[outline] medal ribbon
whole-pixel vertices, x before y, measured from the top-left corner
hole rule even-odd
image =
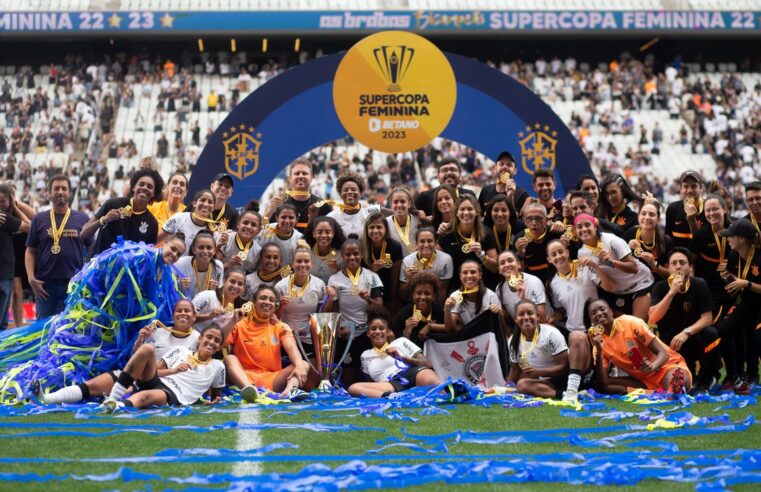
[[[755,246],[751,246],[746,259],[745,265],[741,273],[741,266],[742,258],[738,258],[738,273],[741,279],[746,279],[752,261],[755,253]]]
[[[251,240],[244,246],[238,234],[235,235],[236,244],[241,252],[243,252],[248,256],[249,251],[253,244],[253,239]]]
[[[196,287],[199,292],[202,290],[209,290],[212,273],[213,269],[213,264],[210,262],[208,267],[206,280],[204,289],[201,289],[201,284],[199,272],[196,263],[195,257],[191,262],[194,270],[196,282]]]
[[[409,234],[411,225],[411,218],[408,214],[406,223],[403,229],[399,224],[395,216],[393,218],[393,224],[401,240],[406,248],[409,248],[410,242]],[[383,256],[383,254],[380,255]]]
[[[505,250],[509,248],[511,235],[511,227],[508,223],[508,225],[505,236],[505,248],[503,249],[500,242],[499,235],[496,229],[496,226],[493,226],[492,229],[496,240],[498,253],[500,253]]]
[[[654,233],[653,240],[650,246],[641,238],[641,230],[638,226],[635,237],[636,241],[640,244],[642,248],[649,252],[653,252],[656,246],[656,241],[657,237]]]
[[[285,191],[285,194],[290,197],[307,197],[311,196],[311,192],[309,191],[305,191],[287,190],[289,191]]]
[[[719,263],[724,263],[726,245],[727,239],[726,237],[719,237],[717,233],[712,229],[712,232],[716,241],[716,245],[719,252]]]
[[[362,269],[363,268],[359,267],[356,274],[352,274],[350,270],[346,267],[346,274],[347,276],[351,281],[354,287],[358,290],[359,290],[359,282],[362,270]]]
[[[301,298],[304,294],[309,284],[311,279],[311,275],[308,275],[306,281],[302,287],[300,291],[297,291],[295,287],[295,274],[291,276],[289,282],[289,295],[293,298]]]
[[[385,351],[385,349],[389,346],[387,342],[380,348],[373,347],[373,351],[378,354],[379,357],[384,358],[388,356],[388,355]]]
[[[59,243],[70,215],[71,209],[67,207],[67,210],[61,222],[60,226],[56,226],[55,215],[53,208],[50,209],[50,214],[53,240],[54,246],[59,246]]]
[[[559,271],[557,272],[560,277],[564,280],[575,279],[578,274],[578,268],[579,264],[578,260],[572,260],[570,263],[570,269],[569,273],[564,275]]]
[[[335,250],[331,248],[330,252],[326,255],[325,256],[321,256],[318,251],[317,245],[316,243],[313,247],[313,251],[316,257],[323,261],[323,262],[327,262],[330,258],[336,255],[336,254]]]
[[[432,311],[427,317],[422,314],[422,313],[417,307],[413,307],[413,318],[417,319],[419,322],[422,321],[430,321],[432,318]]]
[[[461,234],[459,230],[457,232],[460,237],[464,240],[466,244],[470,244],[476,241],[475,234],[475,227],[474,227],[471,233],[470,238],[466,238]]]
[[[130,207],[133,215],[140,215],[144,214],[148,210],[147,208],[142,211],[138,212],[135,209],[133,202],[134,198],[131,198],[129,204]]]
[[[436,251],[434,250],[430,259],[425,258],[421,258],[419,252],[417,253],[418,265],[422,270],[432,269],[436,259]]]
[[[383,259],[381,260],[385,261],[386,255],[387,241],[384,240],[381,247],[380,254],[380,258],[376,258],[374,254],[374,250],[373,252],[371,247],[371,253],[373,262],[378,260],[379,259]]]
[[[533,336],[530,345],[527,351],[525,346],[526,340],[522,332],[520,337],[522,351],[520,359],[527,362],[529,354],[534,350],[538,340],[539,336],[539,328],[538,324],[535,328]]]
[[[265,275],[260,272],[258,274],[261,280],[265,282],[269,282],[275,278],[290,274],[291,270],[290,265],[287,265],[272,273]]]
[[[214,220],[209,218],[203,217],[193,212],[191,215],[192,218],[198,221],[205,222],[208,228],[211,232],[215,232],[217,228],[217,221]]]
[[[157,319],[155,319],[151,324],[155,327],[160,328],[169,332],[174,336],[180,338],[185,338],[189,336],[191,332],[181,332],[174,329],[165,325],[164,323]]]

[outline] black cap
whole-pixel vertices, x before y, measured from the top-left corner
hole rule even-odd
[[[697,171],[691,170],[689,170],[682,173],[679,180],[681,184],[683,182],[687,179],[693,179],[702,185],[703,184],[703,180],[701,175]]]
[[[228,179],[230,181],[231,185],[234,185],[234,181],[231,175],[226,173],[219,173],[214,177],[213,182],[215,182],[220,181],[224,179]]]
[[[726,237],[736,236],[751,239],[755,238],[757,231],[754,225],[748,220],[743,218],[734,222],[726,229],[719,232],[719,236]]]
[[[495,161],[496,163],[504,158],[508,158],[511,162],[515,163],[516,161],[512,154],[508,151],[504,150],[500,152],[500,153]]]

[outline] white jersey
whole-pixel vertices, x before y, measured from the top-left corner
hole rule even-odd
[[[391,238],[399,242],[402,246],[403,255],[407,255],[416,251],[417,247],[415,237],[420,224],[419,218],[410,214],[407,219],[410,221],[408,235],[409,241],[409,245],[405,247],[405,243],[402,240],[401,235],[397,229],[394,222],[394,217],[390,216],[386,218],[387,224]],[[406,227],[399,227],[403,231]]]
[[[333,270],[329,265],[327,261],[322,260],[313,250],[312,248],[311,253],[313,267],[311,273],[314,276],[321,279],[326,285],[330,278],[330,277],[339,271],[344,267],[343,260],[338,251],[335,256],[338,268],[337,270]]]
[[[463,302],[459,304],[455,304],[450,310],[451,313],[454,313],[459,315],[463,323],[466,324],[475,318],[479,314],[489,309],[490,305],[500,305],[500,300],[496,293],[490,289],[486,287],[483,297],[481,309],[479,312],[476,312],[476,303],[465,298],[463,298]],[[461,292],[460,288],[451,294],[450,297]]]
[[[143,344],[153,345],[156,358],[159,359],[170,350],[175,347],[182,346],[194,351],[196,350],[200,333],[192,329],[187,336],[181,337],[175,336],[171,331],[161,328],[157,328],[152,334],[144,340]]]
[[[638,269],[636,273],[632,274],[624,272],[616,268],[609,262],[600,260],[597,256],[592,253],[592,249],[587,246],[583,246],[578,251],[577,255],[579,259],[589,256],[598,264],[604,272],[610,276],[617,288],[614,294],[628,294],[636,292],[651,286],[654,282],[654,278],[648,267],[641,261],[634,262]],[[613,259],[620,261],[632,253],[627,243],[622,239],[613,234],[602,232],[602,244],[604,249],[608,251]]]
[[[211,281],[215,280],[218,282],[218,286],[222,286],[224,275],[224,268],[221,260],[212,259],[209,268],[206,272],[198,272],[198,278],[196,278],[196,273],[193,266],[194,257],[184,256],[179,259],[174,265],[182,275],[190,280],[189,286],[187,290],[188,298],[193,299],[199,293],[207,289],[207,282],[209,274],[211,273]]]
[[[380,212],[380,206],[376,205],[363,205],[359,212],[352,214],[347,214],[339,209],[330,212],[327,216],[335,219],[343,231],[345,236],[348,238],[350,234],[355,234],[358,238],[362,238],[363,231],[366,218],[374,212]]]
[[[217,296],[217,292],[213,290],[206,290],[197,294],[192,300],[196,310],[196,314],[206,314],[210,313],[217,308],[223,308]],[[224,329],[234,316],[234,312],[231,314],[223,314],[195,324],[195,329],[200,332],[207,326],[216,323],[220,328]]]
[[[566,329],[570,331],[577,330],[586,330],[584,323],[584,305],[589,300],[594,300],[598,298],[597,289],[599,278],[596,272],[588,267],[581,267],[574,279],[564,279],[556,274],[550,283],[552,305],[556,308],[562,308],[566,315]]]
[[[244,292],[241,297],[246,300],[252,301],[254,293],[260,285],[266,285],[270,287],[274,287],[277,282],[279,277],[277,277],[271,281],[265,282],[259,275],[258,270],[252,273],[247,275],[246,279]]]
[[[339,310],[342,315],[342,319],[359,326],[357,333],[364,333],[366,330],[368,303],[358,295],[352,293],[353,285],[352,281],[347,277],[343,270],[330,277],[328,285],[336,290],[336,299],[339,303]],[[376,288],[383,288],[380,278],[376,273],[366,268],[361,268],[358,284],[359,289],[370,292]]]
[[[245,260],[243,260],[242,267],[246,272],[247,274],[256,270],[256,266],[258,262],[262,246],[253,239]],[[238,255],[242,250],[239,248],[235,239],[237,234],[236,232],[230,232],[227,243],[220,249],[223,255],[223,263],[227,261],[234,256]],[[218,240],[219,236],[218,232],[215,236],[215,240]]]
[[[364,351],[361,355],[361,364],[362,372],[366,374],[375,382],[385,382],[393,379],[393,377],[406,370],[405,364],[398,363],[396,358],[386,355],[384,356],[372,349]],[[397,348],[399,354],[410,358],[423,351],[419,347],[406,338],[401,337],[392,341],[387,345]]]
[[[169,233],[175,233],[179,231],[183,233],[185,237],[185,241],[186,249],[184,255],[186,256],[190,254],[190,247],[198,232],[207,228],[206,224],[199,226],[194,223],[191,218],[191,212],[181,212],[173,215],[167,220],[163,227],[163,230]]]
[[[211,358],[208,362],[200,364],[186,371],[168,376],[160,377],[160,381],[172,391],[182,405],[189,405],[194,403],[210,388],[221,388],[225,386],[226,375],[224,363],[220,360]],[[193,352],[187,348],[181,346],[174,348],[161,358],[169,369],[189,360]]]
[[[292,262],[298,240],[303,239],[303,234],[297,230],[294,230],[290,237],[286,239],[282,239],[269,228],[274,228],[276,224],[270,224],[269,227],[264,227],[255,240],[262,248],[267,243],[275,243],[279,245],[281,249],[281,266],[290,265]]]
[[[529,300],[538,305],[542,305],[546,303],[546,296],[544,286],[540,278],[524,272],[522,275],[525,288],[525,299]],[[515,306],[521,299],[518,295],[518,293],[511,290],[505,281],[502,281],[497,288],[503,309],[507,310],[511,317],[515,320]]]
[[[439,250],[436,250],[430,270],[438,276],[439,280],[448,280],[452,278],[453,274],[453,262],[452,258],[449,254]],[[406,270],[418,264],[418,253],[412,253],[403,258],[400,274],[399,282],[407,282],[407,274]]]
[[[545,324],[540,324],[539,337],[535,346],[531,349],[532,342],[527,340],[523,343],[519,340],[517,353],[513,350],[511,342],[508,341],[510,363],[516,364],[520,364],[520,359],[525,353],[529,366],[539,369],[547,368],[553,365],[552,358],[557,355],[568,350],[567,344],[563,336],[558,329],[551,325]],[[548,378],[539,378],[542,379],[550,379]]]
[[[309,334],[309,315],[317,312],[317,308],[324,299],[326,294],[326,284],[320,279],[310,275],[308,284],[302,295],[298,297],[296,296],[302,289],[294,286],[294,291],[289,290],[292,275],[279,281],[275,286],[275,290],[278,297],[285,296],[290,294],[292,300],[284,307],[280,317],[281,321],[287,324],[302,340],[311,343],[311,337]]]

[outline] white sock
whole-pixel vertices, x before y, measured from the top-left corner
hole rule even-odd
[[[127,390],[128,388],[124,387],[121,383],[117,382],[116,382],[112,388],[111,392],[109,396],[111,398],[113,398],[117,400],[121,399],[124,394]]]
[[[65,387],[53,393],[41,396],[42,400],[47,404],[73,403],[81,401],[83,398],[83,394],[81,389],[77,384],[72,386]]]
[[[574,374],[569,374],[567,384],[567,390],[572,391],[578,393],[578,389],[581,381],[581,374],[572,373]]]

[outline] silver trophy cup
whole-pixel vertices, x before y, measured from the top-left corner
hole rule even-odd
[[[346,348],[339,359],[335,360],[338,336],[340,313],[316,313],[310,314],[309,327],[309,337],[313,343],[315,364],[309,358],[300,338],[296,337],[297,342],[302,354],[316,373],[322,377],[318,387],[319,391],[328,392],[333,388],[334,376],[336,370],[346,358],[353,339],[354,330],[352,326]]]

